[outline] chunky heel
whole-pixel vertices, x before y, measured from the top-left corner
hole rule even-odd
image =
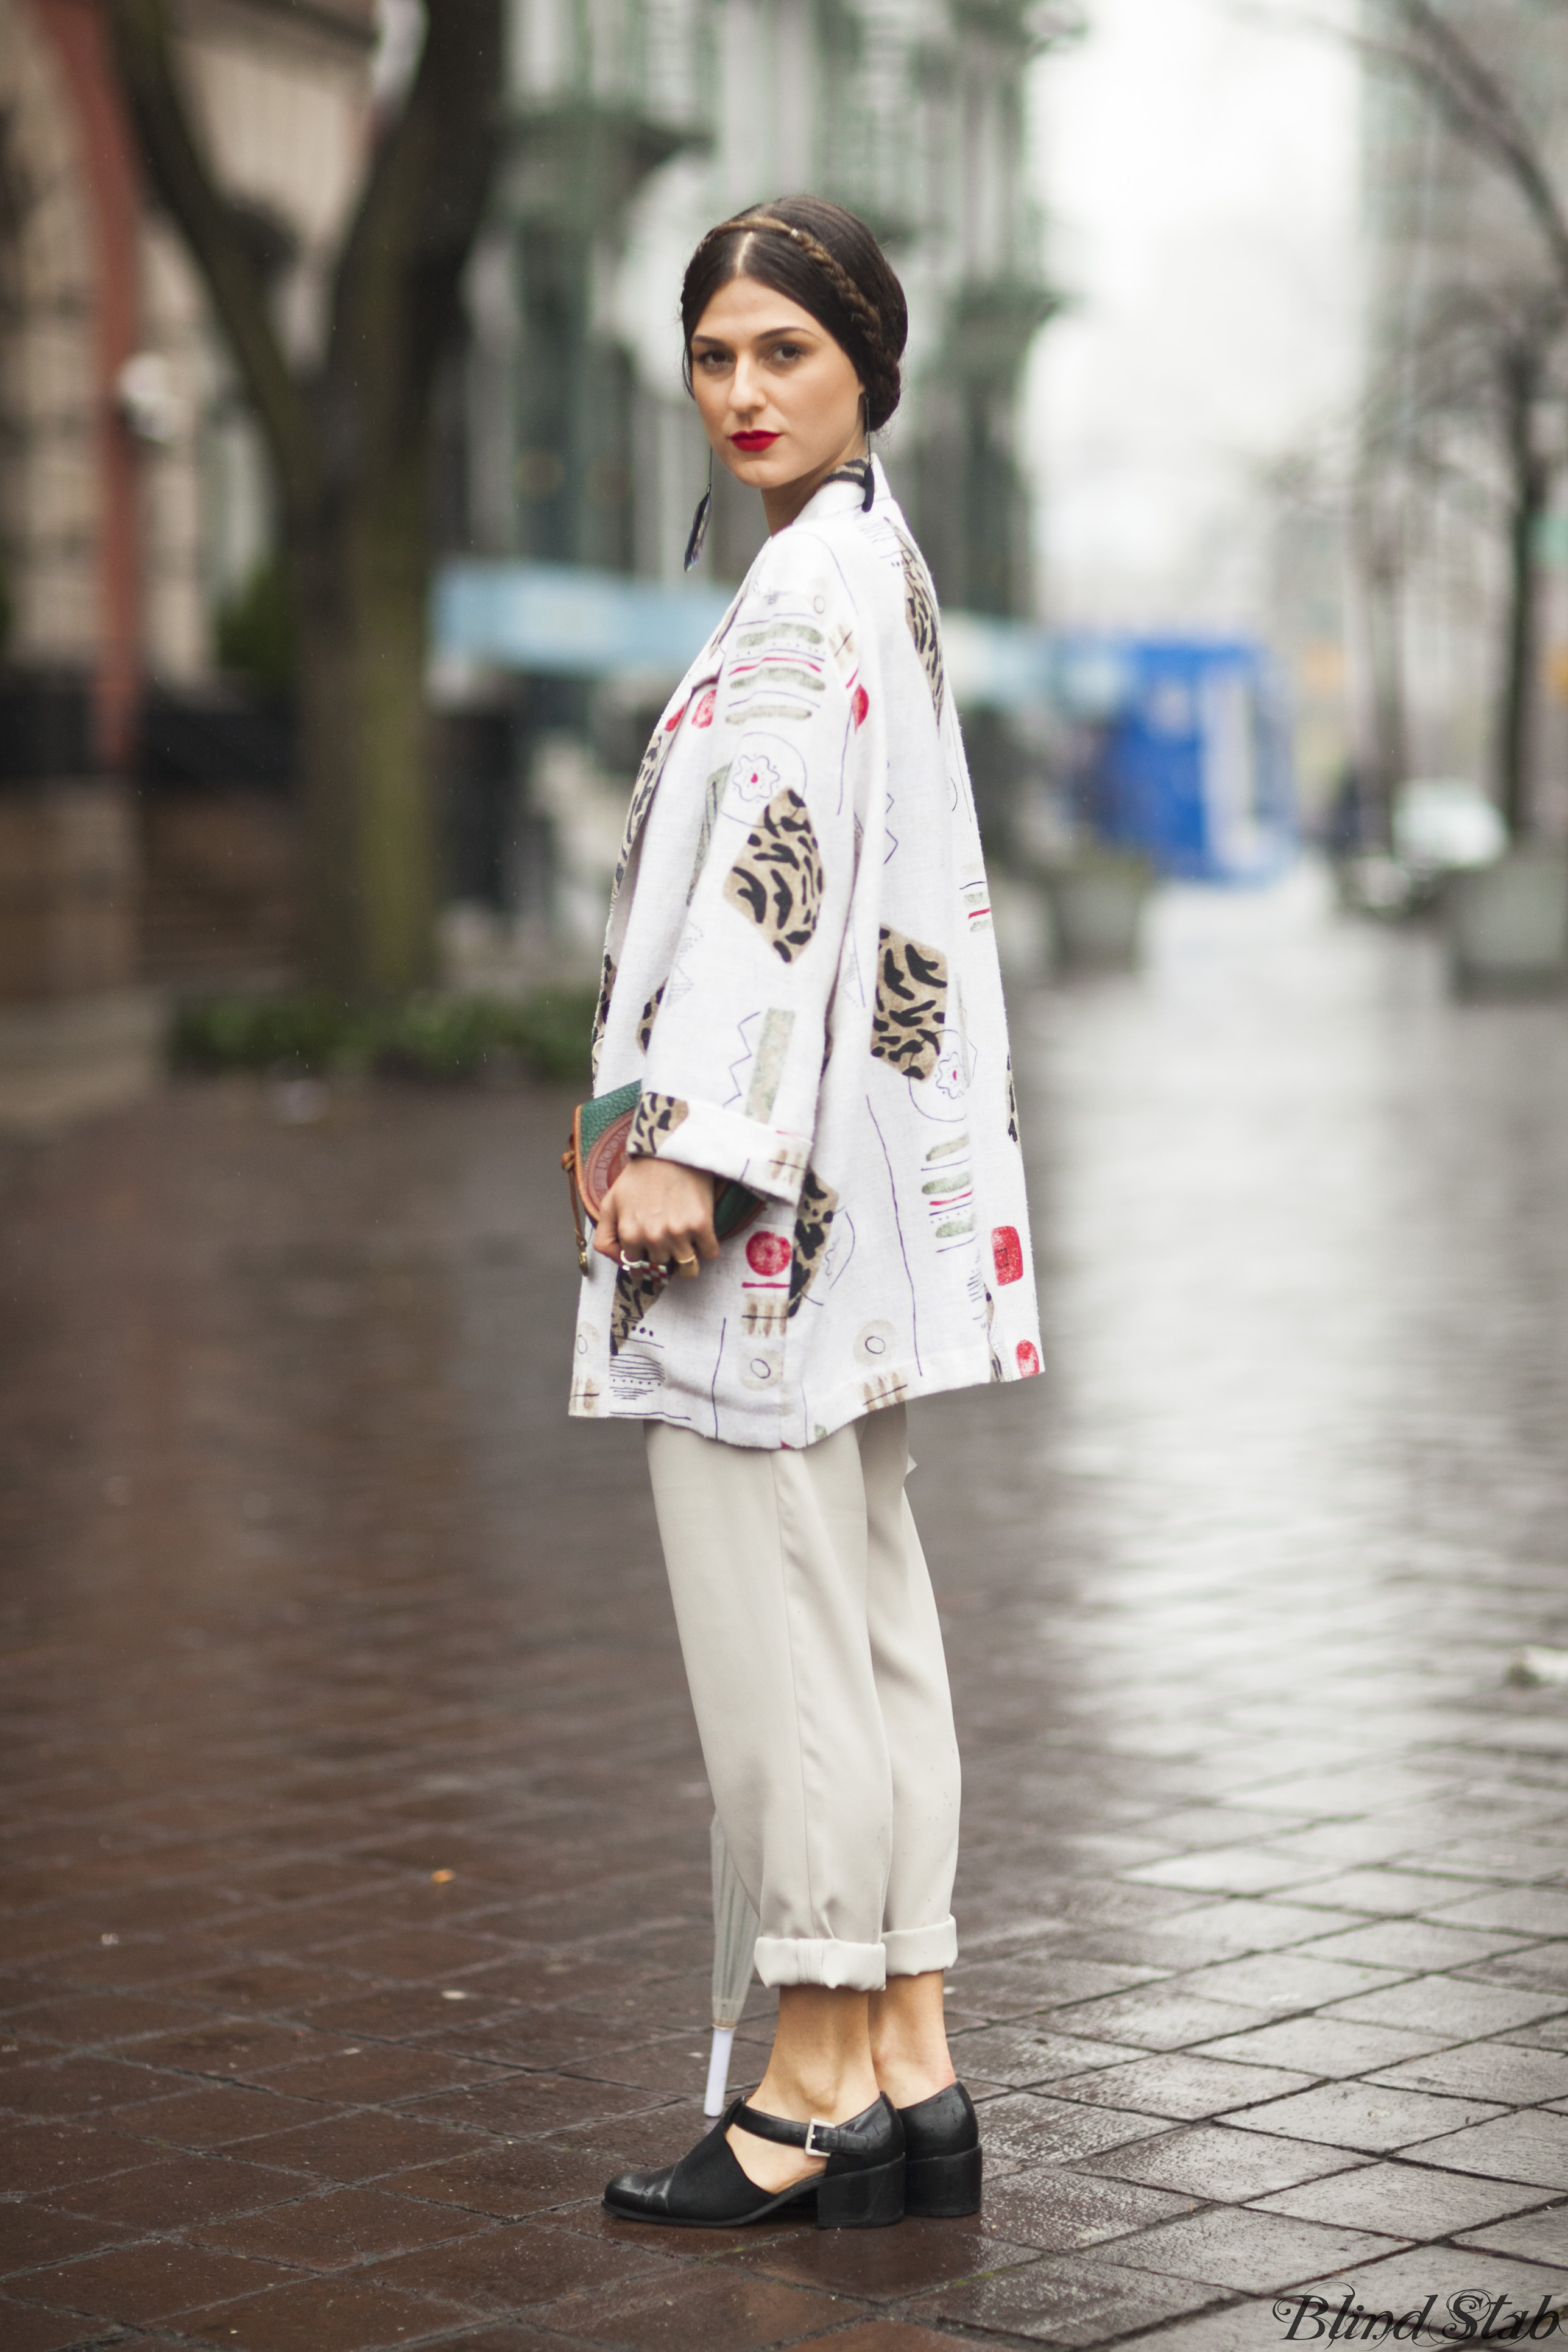
[[[620,2219],[683,2227],[732,2228],[786,2214],[804,2219],[804,2208],[812,2207],[821,2228],[873,2228],[899,2222],[903,2217],[904,2135],[897,2112],[881,2094],[871,2106],[844,2123],[775,2117],[752,2108],[744,2095],[734,2101],[699,2146],[673,2167],[618,2175],[604,2191],[605,2209]],[[732,2128],[827,2159],[826,2168],[770,2196],[751,2180],[727,2143]]]
[[[903,2211],[910,2217],[956,2218],[978,2212],[982,2202],[983,2152],[978,2146],[953,2153],[922,2158],[906,2158]]]
[[[901,2156],[879,2167],[821,2175],[816,2189],[816,2222],[819,2229],[879,2228],[901,2221],[905,2211],[905,2160]]]

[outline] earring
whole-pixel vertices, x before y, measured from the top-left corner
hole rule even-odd
[[[696,509],[684,556],[684,571],[689,573],[699,562],[703,551],[710,518],[712,493],[712,451],[710,446],[710,453],[707,487]]]
[[[871,511],[876,495],[876,486],[874,467],[870,446],[870,430],[868,421],[868,400],[862,394],[862,415],[866,453],[863,467],[864,486],[861,510],[865,514]]]

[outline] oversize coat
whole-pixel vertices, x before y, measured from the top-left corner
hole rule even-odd
[[[1032,1377],[1040,1368],[1037,1309],[1004,1004],[978,826],[930,577],[879,465],[870,511],[857,480],[830,479],[790,527],[773,536],[659,719],[632,795],[609,923],[595,1045],[595,1094],[642,1084],[630,1148],[733,1179],[764,1197],[763,1212],[691,1281],[661,1282],[595,1255],[581,1291],[570,1409],[578,1417],[659,1418],[735,1445],[800,1448],[878,1408],[947,1389]]]

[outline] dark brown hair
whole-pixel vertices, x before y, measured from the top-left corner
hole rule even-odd
[[[878,430],[895,412],[901,392],[900,364],[908,332],[907,307],[901,287],[869,227],[853,213],[825,199],[796,194],[753,206],[710,230],[695,250],[684,277],[681,301],[685,383],[691,389],[691,343],[701,318],[720,288],[741,276],[774,289],[810,313],[845,350],[866,392],[868,430]]]

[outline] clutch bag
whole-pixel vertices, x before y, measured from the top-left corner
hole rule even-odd
[[[561,1162],[567,1175],[580,1271],[588,1273],[591,1234],[599,1221],[605,1198],[626,1165],[629,1136],[642,1091],[637,1081],[578,1105],[574,1112],[571,1131]],[[763,1197],[731,1181],[715,1186],[714,1230],[721,1241],[749,1225],[763,1209]]]

